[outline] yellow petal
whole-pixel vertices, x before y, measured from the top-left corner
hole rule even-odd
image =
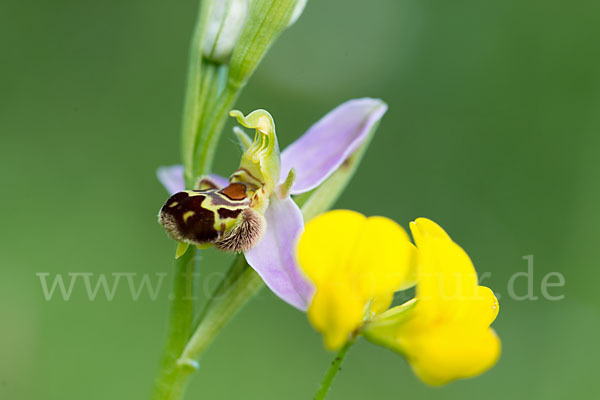
[[[367,219],[360,230],[360,236],[356,242],[348,269],[358,277],[358,289],[363,297],[370,298],[377,296],[387,295],[396,291],[404,284],[412,273],[411,269],[412,265],[413,248],[404,229],[388,218],[375,216]]]
[[[500,341],[490,325],[498,315],[498,302],[492,291],[488,287],[478,286],[476,272],[470,259],[463,249],[453,242],[444,230],[432,221],[421,218],[410,224],[418,251],[417,286],[417,300],[409,307],[400,306],[374,318],[364,329],[365,336],[371,341],[389,347],[405,356],[416,374],[425,382],[432,385],[441,385],[456,379],[466,378],[478,375],[494,365],[500,354]]]
[[[481,326],[490,326],[497,316],[499,311],[499,303],[492,290],[484,286],[477,286],[477,295],[469,301],[468,307],[463,307],[460,313],[455,316],[455,320],[460,321],[467,321],[478,324]]]
[[[360,234],[360,230],[367,219],[363,214],[348,210],[335,210],[316,217],[306,224],[305,230],[298,244],[297,251],[298,262],[309,279],[318,287],[322,282],[326,282],[330,277],[343,273],[349,263],[350,255]]]
[[[329,350],[335,350],[340,348],[345,344],[349,337],[361,324],[363,318],[364,308],[364,301],[355,294],[349,287],[349,285],[338,285],[335,284],[318,287],[308,312],[308,316],[309,320],[315,329],[323,334],[325,347]]]
[[[460,312],[465,303],[478,296],[477,287],[477,276],[474,266],[465,251],[453,241],[441,227],[432,221],[424,218],[420,218],[410,224],[411,231],[418,249],[419,268],[417,273],[418,279],[417,293],[422,311],[434,318],[441,314],[455,314]]]
[[[369,310],[371,316],[379,314],[389,309],[393,301],[394,295],[393,291],[376,297],[374,297]]]
[[[306,225],[305,230],[298,243],[297,254],[299,264],[309,279],[315,284],[316,292],[308,311],[309,319],[315,328],[323,334],[326,345],[329,349],[336,349],[343,345],[351,333],[362,325],[368,305],[372,304],[373,312],[380,312],[390,304],[395,291],[414,278],[413,268],[415,251],[405,231],[393,221],[383,217],[373,217],[367,218],[361,214],[346,210],[336,210],[322,215],[312,220]]]
[[[426,383],[432,385],[442,385],[457,379],[473,377],[483,373],[494,365],[499,357],[501,348],[500,341],[492,329],[479,327],[471,325],[445,325],[421,331],[419,335],[398,339],[405,341],[404,351],[415,373]]]

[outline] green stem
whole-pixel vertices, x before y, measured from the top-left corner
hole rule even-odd
[[[264,286],[262,279],[247,263],[241,254],[234,262],[227,275],[206,306],[197,326],[193,334],[178,360],[178,364],[185,365],[195,365],[197,359],[227,322]]]
[[[203,100],[202,85],[203,78],[202,74],[203,60],[203,47],[202,45],[205,33],[205,27],[214,1],[207,0],[201,2],[198,16],[190,45],[190,53],[187,77],[184,105],[182,131],[182,156],[185,169],[185,177],[188,184],[193,184],[194,177],[192,176],[195,144],[202,110],[200,105]]]
[[[171,295],[172,301],[168,330],[168,336],[159,372],[156,378],[152,398],[156,400],[173,400],[180,399],[183,394],[188,375],[194,370],[186,366],[180,366],[176,362],[185,346],[190,335],[193,320],[193,298],[190,294],[189,284],[193,283],[194,266],[197,249],[192,246],[180,258],[175,261],[175,271],[173,291]]]
[[[208,311],[218,299],[222,298],[224,293],[228,292],[235,286],[236,282],[244,272],[248,266],[243,255],[237,255],[234,259],[225,277],[220,282],[218,286],[214,291],[204,306],[202,311],[197,317],[193,332],[195,332],[198,327],[207,315]]]
[[[213,92],[217,86],[218,78],[219,65],[207,60],[203,60],[203,67],[201,83],[197,100],[197,104],[198,114],[196,120],[194,135],[194,141],[190,149],[193,151],[197,144],[198,137],[201,133],[201,127],[206,119],[207,109],[211,107],[212,103],[209,99],[215,98]],[[195,163],[193,159],[190,169],[191,171],[195,171]]]
[[[207,120],[209,123],[203,126],[197,142],[195,145],[195,157],[196,162],[194,171],[198,177],[210,170],[213,160],[216,147],[229,113],[238,97],[240,92],[240,88],[235,88],[231,85],[227,85],[219,96]]]
[[[339,350],[327,371],[327,372],[313,400],[321,400],[325,398],[337,374],[341,370],[341,366],[350,348],[354,344],[355,339],[350,340]]]
[[[191,330],[191,302],[189,281],[193,281],[190,269],[190,259],[196,251],[196,247],[192,247],[176,262],[177,270],[177,277],[186,277],[182,279],[175,279],[175,293],[177,297],[174,301],[171,313],[169,336],[159,374],[156,380],[152,400],[182,400],[187,381],[197,367],[197,359],[227,322],[264,286],[263,281],[253,269],[247,264],[243,255],[237,256],[227,274],[206,305],[195,329]]]

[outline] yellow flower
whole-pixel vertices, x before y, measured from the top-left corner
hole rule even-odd
[[[387,309],[390,305],[395,291],[412,285],[414,280],[414,269],[415,249],[404,230],[392,220],[382,217],[366,217],[356,212],[345,210],[336,210],[322,215],[312,220],[306,225],[304,234],[300,238],[297,249],[298,263],[317,289],[308,310],[308,318],[315,329],[323,334],[325,345],[328,349],[333,350],[342,347],[353,333],[362,326],[365,318]]]
[[[308,318],[316,330],[322,333],[326,347],[331,350],[340,348],[354,335],[363,334],[368,340],[392,349],[405,356],[417,376],[430,385],[442,385],[454,380],[478,375],[494,365],[500,355],[500,341],[490,326],[498,314],[498,302],[490,289],[478,285],[476,272],[467,254],[433,221],[421,218],[411,223],[411,229],[417,248],[411,244],[405,231],[393,221],[383,217],[366,217],[353,211],[339,210],[326,213],[310,221],[299,241],[297,249],[298,263],[317,289],[308,310]],[[417,281],[416,298],[384,312],[391,304],[394,292],[408,287]]]
[[[500,341],[490,326],[498,314],[498,302],[491,290],[478,284],[476,272],[471,261],[462,248],[452,241],[445,231],[431,220],[421,218],[411,223],[411,229],[418,251],[418,262],[416,299],[377,316],[364,328],[364,335],[370,340],[396,350],[405,356],[416,374],[425,382],[431,385],[442,385],[456,379],[472,377],[480,374],[495,364],[500,354]]]

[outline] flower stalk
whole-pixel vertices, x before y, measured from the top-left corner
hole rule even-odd
[[[202,50],[206,27],[214,1],[212,0],[202,1],[194,29],[191,42],[184,104],[182,128],[182,157],[185,170],[185,175],[188,185],[193,183],[194,178],[191,173],[193,170],[193,160],[195,144],[204,105],[206,98],[206,91],[214,77],[210,72],[203,75],[205,64]]]
[[[192,186],[197,178],[209,172],[212,166],[217,145],[230,111],[233,107],[242,90],[226,85],[218,95],[212,97],[217,99],[209,106],[205,107],[203,112],[210,116],[204,121],[202,121],[201,128],[194,146],[193,158],[194,162],[189,175],[186,171],[186,181],[190,181]]]
[[[197,367],[197,360],[200,355],[208,346],[223,327],[258,291],[264,287],[264,283],[258,275],[246,262],[243,256],[238,255],[226,277],[218,288],[205,308],[204,312],[193,334],[187,343],[176,363],[182,367],[188,365]]]
[[[337,353],[335,357],[332,361],[316,394],[313,400],[324,400],[337,374],[341,369],[342,364],[346,357],[349,350],[352,346],[356,340],[355,338],[348,341]]]
[[[160,368],[159,373],[156,379],[152,399],[156,400],[174,400],[182,398],[188,375],[194,370],[187,367],[179,366],[176,362],[189,337],[193,319],[193,297],[189,295],[190,289],[189,284],[194,281],[189,278],[193,272],[197,251],[196,247],[189,247],[185,253],[175,261],[175,272],[173,292],[174,298],[172,303],[168,327],[168,338]]]

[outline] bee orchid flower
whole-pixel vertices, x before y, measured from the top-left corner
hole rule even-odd
[[[237,110],[231,113],[244,127],[256,130],[253,142],[239,129],[235,132],[245,150],[239,168],[227,179],[214,175],[205,176],[193,190],[185,190],[183,166],[162,167],[158,171],[158,178],[172,196],[161,209],[159,220],[169,235],[181,243],[203,247],[212,245],[223,250],[242,251],[248,263],[261,277],[269,288],[282,299],[300,310],[306,310],[314,294],[314,287],[299,268],[295,260],[295,245],[304,228],[302,213],[291,196],[308,192],[316,188],[343,164],[363,143],[387,109],[387,105],[379,99],[363,98],[348,101],[337,107],[312,126],[306,133],[280,153],[273,118],[264,110],[257,110],[245,116]]]

